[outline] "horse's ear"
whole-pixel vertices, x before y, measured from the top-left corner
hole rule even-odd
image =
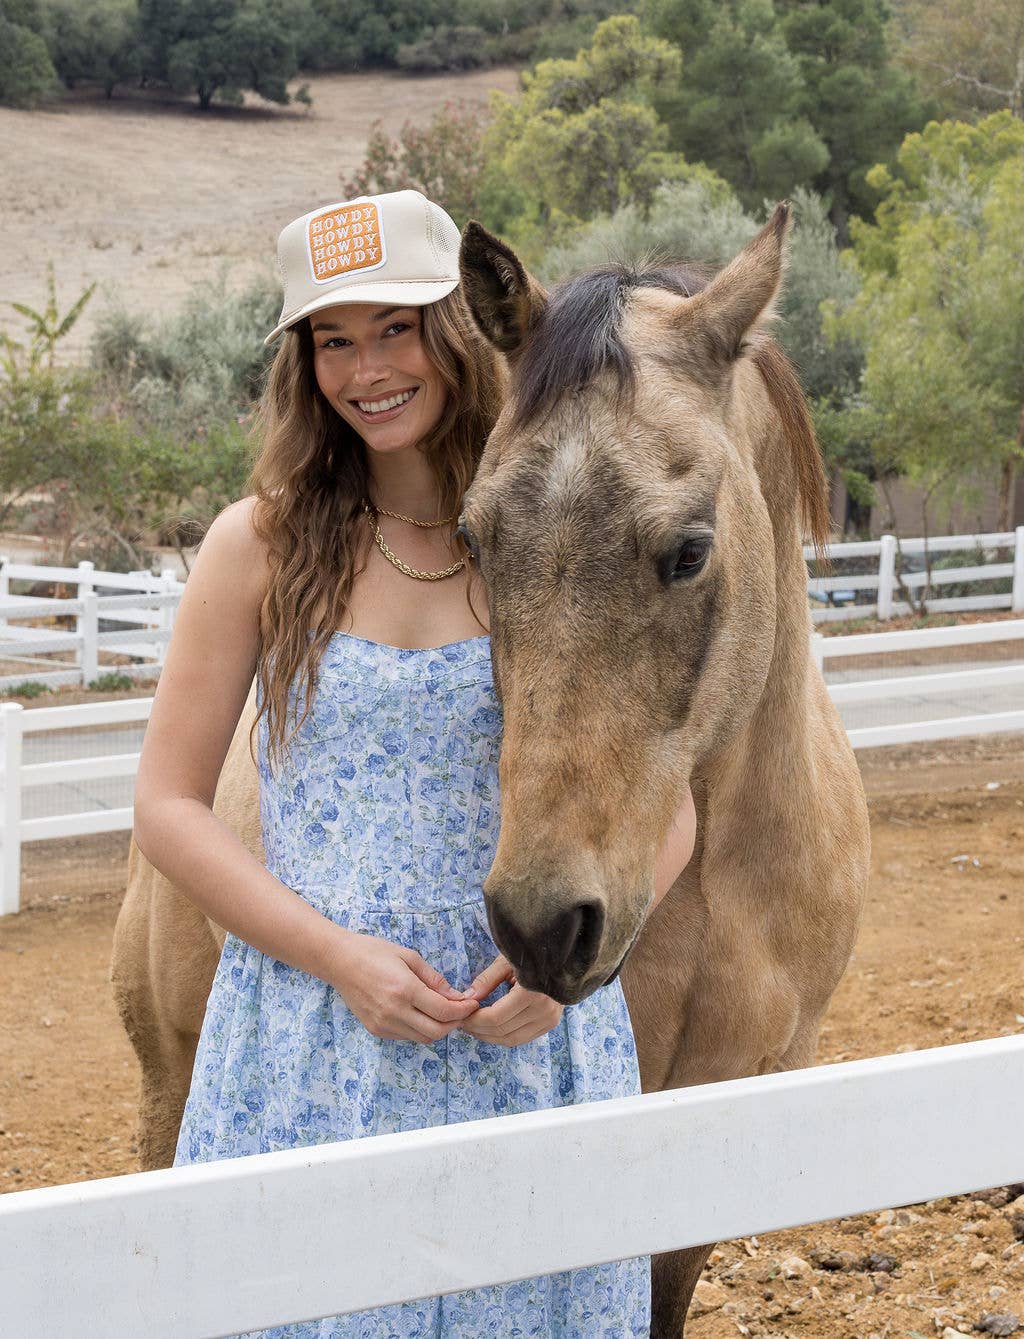
[[[502,353],[513,355],[521,349],[547,302],[547,294],[526,270],[514,252],[475,221],[470,221],[464,232],[460,249],[460,268],[462,291],[470,311],[484,336]]]
[[[679,328],[685,332],[688,343],[694,340],[710,360],[710,371],[725,371],[738,358],[757,329],[774,319],[773,306],[781,285],[786,261],[786,241],[790,220],[790,206],[784,202],[777,205],[767,224],[752,240],[712,281],[707,288],[685,303],[678,316]]]

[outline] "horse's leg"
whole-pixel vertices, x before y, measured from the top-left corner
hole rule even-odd
[[[712,1248],[712,1244],[652,1256],[652,1316],[651,1339],[677,1339],[684,1334],[685,1319],[692,1295]]]
[[[169,1167],[173,1163],[182,1116],[189,1089],[191,1073],[198,1039],[197,1035],[181,1034],[169,1044],[165,1044],[158,1064],[140,1059],[141,1075],[138,1126],[139,1168],[143,1171]]]

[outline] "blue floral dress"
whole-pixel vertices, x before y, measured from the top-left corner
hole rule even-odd
[[[460,990],[497,956],[486,918],[481,885],[493,860],[499,825],[498,760],[503,716],[493,687],[489,641],[485,636],[430,649],[402,649],[339,633],[332,638],[320,666],[318,690],[279,770],[268,766],[265,718],[261,718],[258,750],[262,831],[268,868],[334,922],[413,948]],[[228,935],[209,999],[175,1160],[182,1165],[629,1095],[640,1092],[635,1045],[621,986],[615,982],[565,1011],[560,1026],[531,1043],[508,1049],[483,1042],[458,1029],[436,1045],[377,1039],[362,1026],[333,987]],[[268,1339],[510,1339],[514,1336],[621,1339],[649,1334],[649,1260],[642,1258],[264,1331]]]

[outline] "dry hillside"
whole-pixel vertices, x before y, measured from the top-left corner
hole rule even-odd
[[[300,106],[283,109],[256,104],[204,114],[186,103],[140,101],[137,97],[69,102],[54,110],[29,112],[0,108],[0,170],[5,189],[0,193],[0,330],[19,336],[23,323],[5,302],[41,303],[47,260],[54,262],[60,299],[65,307],[89,282],[99,280],[100,292],[90,305],[94,313],[104,298],[121,297],[129,307],[177,304],[195,281],[214,276],[227,263],[240,275],[272,260],[277,231],[301,210],[340,197],[339,174],[349,174],[361,163],[369,127],[378,118],[394,132],[408,119],[422,120],[449,99],[486,105],[491,89],[515,90],[518,72],[508,68],[460,76],[415,78],[383,73],[319,77],[309,83],[315,106],[308,115]],[[87,315],[76,330],[67,352],[73,355],[83,350],[92,324]]]

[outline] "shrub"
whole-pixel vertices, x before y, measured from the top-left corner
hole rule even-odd
[[[5,695],[13,697],[25,697],[31,699],[51,691],[48,686],[38,681],[25,681],[5,689]]]
[[[484,67],[491,63],[485,34],[482,29],[472,26],[441,26],[426,32],[418,41],[398,47],[396,62],[399,68],[412,72],[432,73],[464,71]]]
[[[135,682],[130,676],[113,672],[107,672],[100,675],[88,684],[89,689],[102,692],[124,691],[135,687]]]
[[[481,213],[480,201],[486,180],[482,119],[479,107],[449,102],[439,109],[428,124],[422,128],[410,120],[405,122],[396,138],[392,138],[378,121],[372,127],[363,164],[353,177],[342,180],[342,190],[349,197],[411,188],[418,190],[445,208],[460,225]]]
[[[0,13],[0,103],[18,107],[32,106],[55,94],[58,89],[57,76],[43,37],[26,26],[10,22]]]

